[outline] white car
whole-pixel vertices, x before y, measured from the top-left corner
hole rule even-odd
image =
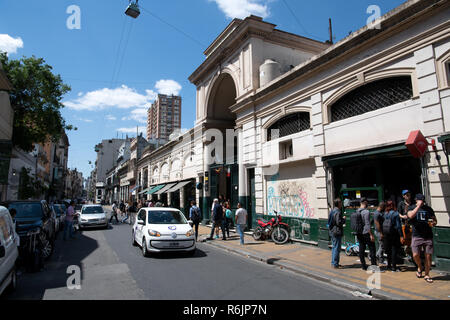
[[[182,212],[176,209],[168,208],[154,208],[143,208],[138,212],[136,221],[132,230],[132,244],[141,246],[143,256],[149,256],[150,253],[162,252],[183,251],[193,255],[195,254],[196,246],[195,235],[194,231]]]
[[[15,230],[13,221],[8,210],[4,207],[0,206],[0,296],[7,288],[10,292],[14,290],[16,286],[16,272],[15,265],[19,255],[18,248],[18,236]]]
[[[83,205],[80,212],[79,221],[79,225],[80,229],[83,228],[87,228],[92,227],[97,228],[99,227],[108,228],[109,223],[107,218],[106,213],[101,205]]]

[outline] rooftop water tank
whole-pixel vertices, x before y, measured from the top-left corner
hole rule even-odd
[[[272,59],[267,59],[260,67],[259,69],[260,73],[260,87],[262,87],[273,80],[281,75],[281,66],[279,63]]]

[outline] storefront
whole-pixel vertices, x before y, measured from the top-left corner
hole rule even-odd
[[[426,171],[423,167],[422,160],[413,157],[404,144],[399,144],[380,148],[372,149],[351,153],[325,157],[322,159],[327,166],[328,174],[331,178],[330,185],[330,196],[329,203],[333,203],[333,199],[341,197],[347,217],[360,206],[359,200],[364,197],[368,199],[370,211],[374,211],[381,201],[393,200],[396,205],[402,200],[402,190],[409,190],[413,196],[418,193],[426,193]],[[344,241],[354,242],[354,236],[348,222],[344,231]]]

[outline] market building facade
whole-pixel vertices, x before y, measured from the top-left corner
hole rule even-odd
[[[169,204],[175,200],[183,210],[187,204],[184,192],[174,199],[172,193],[190,185],[203,209],[205,222],[209,219],[211,200],[221,195],[230,200],[234,209],[239,200],[247,207],[250,215],[248,228],[255,226],[257,217],[273,215],[277,211],[291,225],[293,238],[328,248],[329,241],[326,223],[333,199],[340,196],[351,210],[360,197],[368,197],[373,205],[387,199],[399,200],[402,190],[409,189],[413,193],[423,193],[437,216],[435,260],[441,268],[450,268],[450,186],[448,152],[450,125],[450,21],[449,1],[410,0],[382,17],[373,25],[366,26],[333,45],[316,41],[277,30],[274,25],[252,16],[242,20],[234,19],[205,52],[206,59],[188,79],[197,86],[196,125],[191,131],[155,151],[146,154],[137,162],[141,181],[147,188],[139,191],[142,196],[160,198]],[[430,144],[422,158],[414,158],[405,144],[409,137],[420,130]],[[346,237],[353,239],[347,227]]]

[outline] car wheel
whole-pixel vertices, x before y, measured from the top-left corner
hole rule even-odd
[[[132,246],[137,246],[138,245],[136,241],[134,232],[132,232]]]
[[[149,257],[149,253],[147,247],[145,238],[141,241],[143,241],[142,244],[142,253],[144,257]]]
[[[17,286],[17,278],[16,269],[14,268],[12,272],[11,281],[7,288],[6,287],[6,292],[9,293],[10,293],[14,292]]]
[[[50,258],[53,252],[54,247],[54,243],[47,235],[42,233],[40,236],[41,252],[42,257],[46,260]]]

